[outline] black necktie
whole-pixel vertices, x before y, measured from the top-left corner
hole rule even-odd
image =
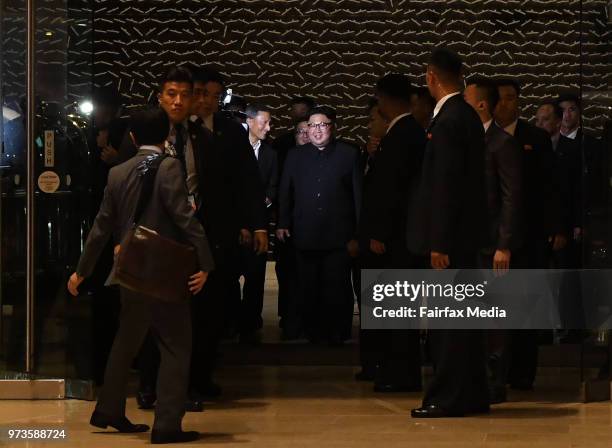
[[[174,145],[176,153],[176,156],[181,162],[184,168],[185,166],[185,143],[183,133],[183,125],[179,123],[175,125],[175,143]]]

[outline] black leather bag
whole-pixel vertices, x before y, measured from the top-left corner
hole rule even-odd
[[[148,159],[143,170],[143,183],[134,219],[134,227],[125,236],[122,242],[115,269],[115,277],[121,286],[153,298],[167,302],[185,301],[190,295],[188,285],[189,277],[197,271],[197,258],[195,250],[192,246],[186,245],[160,235],[154,231],[138,224],[145,209],[151,198],[156,175],[159,167],[166,156],[160,155]]]

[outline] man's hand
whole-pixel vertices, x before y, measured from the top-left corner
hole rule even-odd
[[[432,251],[430,255],[431,261],[431,266],[436,270],[442,270],[447,268],[450,264],[449,256],[447,254],[443,254],[438,252],[434,252]]]
[[[374,253],[378,255],[382,255],[386,252],[386,248],[384,243],[374,239],[370,239],[370,250]]]
[[[118,256],[121,250],[121,247],[118,243],[114,248],[113,253],[114,251],[114,256]]]
[[[109,145],[102,149],[101,156],[100,156],[102,161],[109,165],[114,164],[118,158],[119,154],[117,150],[111,146]]]
[[[260,255],[267,253],[268,249],[268,237],[267,232],[257,231],[254,234],[254,242],[253,246],[256,253]]]
[[[188,284],[190,292],[194,295],[198,294],[202,289],[206,281],[208,276],[208,272],[203,271],[199,271],[199,272],[191,276]]]
[[[105,148],[108,144],[108,138],[109,134],[107,129],[103,130],[100,130],[97,135],[96,139],[96,143],[99,148]]]
[[[493,262],[493,268],[495,275],[501,276],[507,273],[510,265],[511,251],[507,249],[497,249],[494,255]]]
[[[68,282],[67,287],[71,295],[76,296],[74,297],[78,296],[79,292],[78,293],[78,288],[83,281],[84,281],[84,277],[79,276],[75,271],[70,277]]]
[[[291,236],[289,230],[290,229],[277,229],[276,232],[276,236],[279,241],[284,242],[285,242],[285,239],[290,237]]]
[[[243,246],[247,247],[251,246],[252,242],[252,236],[251,232],[247,229],[241,229],[240,232],[239,239],[239,243]]]
[[[350,240],[347,244],[347,250],[350,256],[350,257],[355,258],[359,255],[359,245],[358,241],[353,239],[354,240]]]
[[[552,240],[553,245],[552,247],[554,251],[558,251],[563,249],[565,248],[567,243],[567,239],[565,235],[561,233],[559,233],[549,239],[550,242]]]

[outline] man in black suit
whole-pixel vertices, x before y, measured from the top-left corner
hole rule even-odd
[[[564,248],[567,242],[567,236],[564,232],[560,216],[560,199],[557,179],[554,173],[555,163],[551,140],[547,133],[520,118],[519,98],[520,92],[520,85],[514,79],[501,79],[497,81],[500,99],[495,110],[495,122],[517,140],[521,148],[522,156],[522,225],[523,245],[514,253],[514,267],[526,269],[545,269],[549,267],[550,251],[558,251]],[[532,390],[537,369],[538,351],[538,332],[534,330],[518,330],[511,333],[511,355],[509,381],[512,388],[523,390]]]
[[[257,342],[257,331],[261,329],[263,325],[262,312],[263,306],[267,253],[256,254],[251,248],[247,247],[242,252],[244,282],[243,296],[240,308],[239,328],[241,341],[249,343]],[[249,104],[245,112],[247,117],[246,122],[248,126],[249,140],[258,163],[261,180],[265,188],[265,206],[269,211],[276,205],[278,177],[278,172],[276,152],[265,142],[266,136],[270,130],[271,116],[269,109],[259,104]]]
[[[121,287],[122,304],[120,326],[109,359],[105,374],[104,383],[96,408],[91,418],[91,424],[102,429],[111,426],[121,432],[142,432],[148,430],[148,425],[134,425],[125,417],[126,391],[130,365],[150,329],[155,335],[161,355],[154,426],[151,438],[151,443],[170,443],[191,441],[198,438],[198,432],[182,432],[181,425],[187,393],[191,347],[190,302],[164,302]],[[118,166],[111,169],[104,199],[83,251],[76,272],[70,277],[68,288],[73,295],[78,295],[78,287],[92,272],[99,256],[111,236],[119,243],[134,223],[134,217],[142,186],[142,170],[146,168],[147,161],[162,154],[170,127],[168,115],[161,108],[136,113],[131,122],[131,136],[138,149],[136,156]],[[198,294],[204,285],[207,275],[214,265],[204,230],[195,218],[193,209],[189,204],[182,163],[175,158],[167,158],[160,163],[150,199],[138,224],[154,230],[163,236],[181,242],[188,242],[196,248],[200,271],[190,277],[189,287],[192,294]]]
[[[357,251],[356,234],[361,202],[361,175],[358,149],[334,139],[336,115],[334,110],[328,107],[314,107],[309,118],[309,144],[291,150],[286,161],[279,192],[280,212],[277,236],[281,241],[292,238],[298,254],[299,302],[288,313],[285,331],[298,335],[302,329],[312,342],[326,340],[332,344],[338,344],[350,337],[353,305],[350,278],[350,256],[355,256]]]
[[[282,171],[284,164],[286,158],[289,150],[296,146],[295,141],[295,133],[294,129],[297,124],[305,119],[308,119],[310,111],[315,105],[314,99],[307,96],[298,96],[292,98],[290,104],[290,110],[291,128],[273,140],[271,145],[277,152],[279,171]],[[279,177],[283,174],[280,172]]]
[[[464,95],[466,102],[471,105],[478,114],[483,124],[485,131],[486,157],[486,185],[489,220],[489,227],[487,242],[480,255],[480,264],[483,269],[491,269],[502,275],[513,265],[512,254],[520,247],[521,241],[520,229],[521,193],[522,180],[521,176],[522,160],[521,149],[515,139],[496,125],[493,119],[493,112],[499,99],[499,95],[496,83],[489,79],[475,77],[468,80]],[[490,400],[492,404],[504,402],[506,398],[506,385],[509,359],[508,346],[508,332],[504,330],[489,330],[487,334],[489,353],[490,383]]]
[[[92,125],[88,138],[88,145],[91,150],[91,179],[92,199],[90,203],[91,221],[95,218],[103,198],[110,168],[115,165],[120,145],[127,128],[127,122],[119,117],[121,106],[121,97],[114,87],[104,87],[96,90],[93,95],[92,102],[94,107],[92,115]],[[113,245],[110,241],[104,250],[92,275],[88,281],[92,295],[94,378],[97,385],[102,384],[105,367],[106,363],[118,325],[120,306],[119,288],[106,286],[105,282],[111,270],[113,263]]]
[[[429,129],[418,196],[418,210],[408,234],[409,250],[428,255],[431,267],[438,270],[450,268],[468,269],[477,267],[478,256],[487,227],[484,130],[478,115],[464,100],[460,92],[462,85],[462,62],[460,57],[451,50],[440,48],[432,52],[427,68],[426,77],[429,90],[437,102]],[[486,369],[486,356],[484,332],[476,330],[436,330],[429,333],[430,343],[435,371],[420,408],[411,410],[413,418],[427,418],[461,416],[472,413],[489,412],[489,402]]]
[[[538,108],[536,114],[536,126],[544,130],[550,135],[555,157],[555,173],[559,188],[562,226],[564,234],[568,236],[568,244],[562,249],[552,253],[552,265],[557,269],[577,269],[581,267],[583,215],[583,164],[581,146],[580,142],[569,138],[561,134],[563,110],[556,101],[545,101]],[[576,272],[569,271],[563,274],[562,283],[559,289],[559,302],[561,318],[565,328],[570,330],[562,339],[566,341],[580,340],[582,332],[575,330],[584,328],[585,322],[581,298],[580,275]]]
[[[360,228],[360,236],[365,242],[371,264],[376,267],[390,269],[424,268],[424,257],[407,251],[406,235],[407,221],[420,212],[415,207],[415,197],[420,179],[421,169],[426,142],[426,134],[411,114],[411,102],[412,88],[408,77],[400,74],[389,74],[378,80],[376,87],[379,113],[388,124],[377,151],[375,163],[368,175],[367,185],[364,190],[364,200]],[[377,339],[376,348],[378,355],[374,389],[380,393],[421,390],[420,336],[417,330],[389,330],[385,331],[362,331],[362,343],[369,344],[368,337],[373,336]]]
[[[198,323],[194,336],[194,355],[192,361],[192,391],[194,396],[215,397],[221,393],[220,387],[214,383],[212,377],[216,364],[221,337],[228,326],[235,324],[230,314],[232,305],[240,301],[239,270],[240,250],[239,241],[261,254],[267,253],[268,245],[267,229],[268,219],[265,204],[265,194],[256,158],[248,139],[248,134],[240,124],[218,112],[219,99],[224,89],[223,77],[215,70],[209,67],[192,67],[194,83],[194,99],[191,109],[191,123],[201,132],[207,134],[209,144],[202,149],[202,158],[200,166],[199,187],[202,197],[202,205],[197,212],[211,241],[214,259],[217,267],[203,292],[203,301],[194,302],[194,322]]]

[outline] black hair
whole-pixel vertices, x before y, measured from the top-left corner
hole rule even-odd
[[[433,49],[429,59],[429,64],[437,69],[442,75],[450,80],[460,80],[462,73],[463,63],[461,58],[457,53],[450,49],[444,47]]]
[[[581,102],[579,96],[575,94],[571,93],[560,94],[556,101],[556,103],[560,105],[560,103],[565,102],[571,102],[575,103],[579,110],[581,110]]]
[[[544,100],[538,107],[538,109],[545,106],[550,106],[553,108],[553,112],[560,121],[563,117],[563,110],[557,101],[549,100]]]
[[[519,83],[516,79],[510,78],[500,78],[496,80],[496,84],[498,88],[501,87],[506,87],[508,86],[513,87],[517,95],[518,96],[519,96],[521,92],[521,88]]]
[[[367,110],[369,114],[372,110],[373,109],[378,106],[378,99],[375,97],[370,97],[368,101]]]
[[[309,110],[315,107],[316,103],[314,99],[310,97],[306,96],[296,96],[291,99],[290,105],[292,106],[296,104],[305,104],[308,108]]]
[[[310,110],[308,117],[310,119],[313,115],[320,114],[325,115],[334,125],[336,121],[336,110],[329,106],[316,106]]]
[[[111,108],[115,112],[120,108],[121,104],[121,96],[118,91],[114,86],[103,86],[94,90],[92,97],[92,101],[95,106],[107,106]]]
[[[248,118],[252,118],[250,119],[256,118],[259,112],[266,112],[270,113],[270,109],[267,107],[261,104],[255,103],[250,103],[246,108],[245,113],[247,117]]]
[[[138,110],[131,115],[130,128],[138,145],[157,145],[166,140],[170,131],[170,121],[168,115],[162,108],[156,107],[150,107]]]
[[[159,91],[162,92],[166,83],[174,82],[179,83],[189,83],[193,89],[193,76],[190,70],[183,66],[173,66],[165,73],[160,82],[159,87]]]
[[[436,103],[435,99],[431,96],[430,90],[426,87],[417,87],[413,89],[413,95],[416,95],[418,99],[423,99],[429,103],[432,109],[434,109],[436,104]]]
[[[376,84],[376,91],[379,93],[394,99],[409,103],[413,92],[412,86],[409,79],[406,75],[397,73],[390,73],[379,79]]]
[[[225,90],[225,79],[223,75],[217,70],[211,66],[202,66],[200,67],[193,65],[190,68],[193,74],[193,79],[194,83],[200,83],[205,84],[209,82],[214,82],[220,84]]]
[[[466,86],[475,85],[483,93],[488,106],[489,112],[492,114],[495,109],[500,98],[498,86],[494,81],[489,78],[483,77],[475,77],[477,76],[471,78],[466,82]]]

